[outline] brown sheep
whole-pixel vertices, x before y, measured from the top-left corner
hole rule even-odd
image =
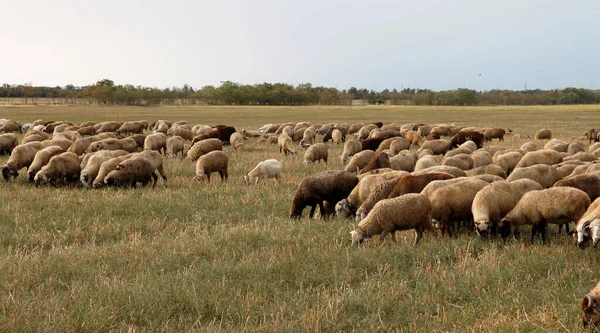
[[[600,323],[600,281],[591,291],[584,296],[581,302],[581,308],[583,312],[583,326],[591,325],[595,327]]]
[[[413,147],[419,147],[421,146],[423,142],[422,137],[418,132],[411,130],[409,131],[408,131],[404,134],[404,138],[408,141],[409,145]]]
[[[595,173],[587,174],[583,174],[570,177],[557,181],[552,187],[571,187],[579,189],[583,191],[587,194],[591,201],[593,201],[600,196],[600,173]]]
[[[1,126],[0,127],[0,133],[3,133],[18,132],[18,133],[22,132],[22,125],[20,122],[12,120],[8,120]]]
[[[156,185],[157,181],[156,176],[154,173],[155,168],[153,168],[150,162],[144,158],[140,157],[133,157],[122,162],[106,176],[104,181],[107,186],[128,187],[136,188],[136,182],[140,182],[144,187],[154,179],[153,184],[153,189]]]
[[[193,132],[192,131],[181,126],[173,128],[172,128],[167,131],[167,135],[172,136],[179,136],[183,138],[184,140],[193,141],[194,137],[195,137]],[[229,138],[227,138],[227,142],[229,142]]]
[[[215,150],[208,153],[202,156],[197,160],[196,165],[196,174],[195,179],[198,181],[204,181],[205,178],[210,183],[210,174],[213,172],[218,172],[223,182],[228,179],[228,157],[223,151],[219,150]]]
[[[104,122],[106,123],[102,123],[96,130],[96,133],[102,133],[109,132],[113,133],[119,129],[123,123],[121,122]]]
[[[375,152],[371,150],[364,150],[360,152],[355,154],[354,154],[345,168],[345,171],[358,173],[362,169],[368,165],[372,158],[375,154]]]
[[[397,184],[387,198],[391,198],[410,193],[419,193],[431,182],[437,180],[444,180],[456,178],[448,173],[428,173],[426,174],[408,175],[402,178]]]
[[[477,148],[482,148],[484,138],[484,134],[477,131],[471,130],[462,130],[456,134],[450,141],[450,145],[452,148],[456,148],[460,145],[469,140],[474,142],[477,146]]]
[[[11,133],[7,133],[5,134],[1,134],[0,137],[0,155],[2,154],[6,154],[10,155],[15,147],[18,145],[18,139],[16,135]]]
[[[542,129],[538,131],[535,134],[534,138],[538,140],[549,140],[552,138],[552,134],[550,130],[546,129]]]
[[[78,182],[80,171],[80,166],[77,154],[69,152],[64,152],[64,153],[53,156],[41,169],[34,177],[35,185],[37,187],[48,184],[49,183],[55,186],[59,183],[63,185],[70,181]]]
[[[292,202],[290,218],[300,218],[305,207],[312,206],[308,217],[312,218],[318,205],[323,217],[325,210],[323,202],[326,201],[333,205],[339,201],[347,197],[358,183],[358,177],[350,172],[335,170],[327,170],[304,178],[300,184],[294,196]]]
[[[386,139],[380,138],[369,138],[362,142],[362,150],[371,150],[375,151],[379,148],[380,144]]]
[[[46,165],[53,156],[64,153],[65,151],[64,149],[58,146],[49,146],[38,151],[35,156],[32,162],[27,171],[29,180],[30,182],[34,182],[34,178],[38,171],[40,171],[44,165]]]
[[[361,171],[361,173],[366,172],[368,172],[372,170],[383,168],[391,168],[391,165],[390,160],[388,155],[382,152],[378,152],[373,156],[369,162]]]
[[[21,144],[14,148],[9,159],[5,165],[1,168],[2,175],[5,181],[9,181],[11,177],[16,179],[18,176],[18,170],[19,170],[25,167],[29,167],[33,161],[37,152],[46,146],[40,142],[29,142],[31,143]]]
[[[484,131],[484,137],[486,141],[492,141],[492,139],[496,138],[500,141],[504,141],[504,136],[506,133],[505,129],[499,128],[489,128]]]
[[[92,126],[88,126],[84,127],[80,127],[77,131],[81,136],[89,136],[96,135],[96,129]]]

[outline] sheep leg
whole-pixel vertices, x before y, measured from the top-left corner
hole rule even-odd
[[[383,241],[388,234],[389,232],[387,230],[383,230],[383,231],[380,236],[380,240]]]
[[[533,245],[535,235],[536,235],[538,227],[537,225],[533,225],[531,231],[531,239],[530,241]]]
[[[549,232],[548,224],[547,223],[543,223],[545,224],[540,225],[540,231],[543,245],[544,244],[546,244],[547,235]]]
[[[394,243],[397,243],[396,232],[394,231],[391,232],[391,237]]]
[[[415,246],[416,247],[420,240],[421,240],[423,232],[424,231],[419,228],[416,228],[415,231],[415,240],[413,246]]]
[[[312,205],[311,208],[309,215],[309,218],[313,218],[317,205]]]
[[[324,206],[323,201],[320,201],[319,203],[319,207],[321,215],[321,219],[325,219],[328,215],[326,213]]]
[[[167,186],[167,177],[162,164],[157,168],[157,170],[161,176],[164,182],[165,186],[166,188]],[[156,180],[155,181],[156,183]]]
[[[153,180],[153,183],[152,188],[155,188],[157,184],[158,178],[158,177],[154,171],[151,175]],[[166,183],[165,181],[165,185],[166,187]]]

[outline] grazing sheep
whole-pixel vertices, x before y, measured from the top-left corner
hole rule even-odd
[[[484,131],[484,137],[486,141],[492,141],[492,139],[496,138],[500,141],[504,141],[504,136],[506,133],[505,129],[499,128],[489,128]]]
[[[532,225],[531,243],[532,243],[537,232],[541,233],[542,240],[545,244],[546,237],[547,225],[549,223],[562,225],[566,224],[568,233],[568,224],[572,221],[577,221],[582,217],[586,210],[590,205],[590,200],[586,193],[578,189],[569,187],[555,187],[537,191],[531,191],[523,195],[516,205],[498,224],[498,228],[503,238],[508,237],[517,227],[527,224]]]
[[[410,147],[410,143],[407,139],[400,137],[396,138],[392,138],[391,140],[393,140],[390,144],[389,149],[392,150],[393,154],[396,155],[401,151],[404,150],[408,150]]]
[[[384,199],[387,199],[389,195],[395,187],[400,179],[407,175],[401,175],[385,181],[374,188],[370,194],[367,198],[358,208],[355,213],[356,215],[356,221],[359,222],[367,216],[367,215],[372,209],[376,203]]]
[[[539,151],[529,152],[524,155],[516,166],[517,167],[528,167],[534,165],[540,164],[553,165],[560,163],[563,159],[562,155],[558,152],[554,150],[548,149],[544,149]]]
[[[421,171],[427,169],[431,167],[437,166],[439,165],[435,156],[433,155],[429,155],[425,156],[422,156],[424,157],[418,159],[416,162],[414,170],[416,172]]]
[[[511,174],[507,178],[508,181],[512,181],[520,179],[527,178],[535,181],[539,183],[544,188],[548,188],[552,186],[562,178],[560,174],[555,167],[543,164],[539,164],[528,167],[522,168],[515,168]]]
[[[309,164],[319,162],[322,160],[327,164],[328,156],[328,146],[324,143],[318,143],[309,146],[305,152],[304,157],[304,164]]]
[[[132,139],[127,138],[125,139],[108,138],[110,139],[105,139],[91,143],[86,150],[87,153],[96,152],[102,150],[125,150],[129,152],[134,152],[137,148],[137,143]]]
[[[511,182],[501,181],[492,183],[482,189],[475,195],[471,209],[476,232],[483,237],[487,235],[490,231],[495,235],[497,224],[508,212],[514,208],[517,203],[526,192],[537,190],[542,190],[541,184],[528,179],[522,179]]]
[[[102,133],[109,132],[113,133],[119,129],[123,123],[121,122],[104,122],[106,123],[102,123],[96,130],[96,133]]]
[[[368,172],[376,169],[385,168],[391,168],[391,165],[389,157],[386,153],[382,152],[377,152],[379,153],[375,153],[369,162],[361,171],[361,173],[364,172]]]
[[[288,135],[284,133],[281,133],[277,140],[279,151],[281,154],[283,152],[286,156],[290,154],[293,155],[296,153],[292,142],[292,138]]]
[[[595,248],[600,241],[600,199],[596,199],[591,204],[581,218],[577,222],[573,235],[577,243],[577,245],[580,249],[584,249],[589,241],[589,240],[593,240],[593,245]]]
[[[228,157],[223,151],[219,150],[215,150],[201,156],[196,163],[196,174],[195,179],[198,181],[203,181],[206,179],[210,184],[210,174],[213,172],[218,172],[223,182],[228,178]]]
[[[600,128],[592,128],[586,132],[585,135],[586,138],[591,145],[592,141],[597,142],[598,142],[598,133],[600,133]]]
[[[426,156],[434,156],[433,151],[430,149],[425,149],[423,150],[419,150],[417,153],[417,159],[420,159]]]
[[[465,154],[469,155],[473,153],[473,152],[474,151],[467,147],[460,147],[449,151],[444,154],[444,158],[453,157],[460,154]],[[467,142],[471,142],[473,141],[469,141]]]
[[[187,158],[192,159],[190,160],[195,161],[200,157],[212,151],[218,150],[222,150],[223,146],[221,141],[217,139],[208,139],[197,142],[189,149],[187,153]]]
[[[334,170],[327,170],[304,178],[300,184],[292,200],[290,218],[300,218],[305,207],[310,206],[311,210],[308,217],[312,218],[318,204],[322,216],[324,217],[325,208],[323,202],[326,201],[333,205],[339,201],[347,197],[358,183],[358,179],[356,175],[346,171]]]
[[[81,169],[80,178],[81,183],[86,187],[89,188],[92,186],[92,182],[97,176],[100,170],[101,165],[105,162],[112,158],[122,156],[129,154],[129,153],[123,150],[115,150],[113,151],[104,150],[97,152],[90,155],[89,159],[83,161],[80,165]]]
[[[562,161],[573,161],[573,160],[585,162],[589,162],[596,161],[597,159],[596,155],[593,154],[588,152],[580,151],[573,155],[564,157]]]
[[[559,187],[563,186],[576,188],[581,190],[585,192],[589,197],[591,201],[593,201],[600,196],[600,173],[593,173],[589,174],[583,174],[570,177],[557,181],[552,187]]]
[[[34,178],[38,171],[40,171],[44,165],[46,165],[53,156],[66,152],[64,149],[58,146],[50,146],[40,150],[36,153],[34,158],[32,162],[27,171],[29,181],[32,182],[34,181]]]
[[[419,151],[426,149],[431,149],[434,155],[441,155],[445,154],[449,149],[450,151],[450,142],[446,140],[442,139],[438,139],[436,140],[430,140],[426,141],[420,146]]]
[[[136,188],[136,183],[140,182],[145,187],[149,182],[153,181],[153,189],[156,185],[156,176],[154,173],[155,169],[149,161],[142,157],[132,157],[120,163],[115,169],[108,173],[104,180],[104,181],[107,186],[128,187]]]
[[[466,177],[466,172],[458,168],[451,166],[438,165],[438,166],[429,167],[429,168],[422,170],[413,172],[413,174],[422,174],[436,172],[443,172],[448,173],[454,176],[455,177]]]
[[[579,142],[572,142],[568,144],[568,147],[566,152],[570,155],[574,155],[580,152],[584,152],[585,150],[585,146],[583,143]]]
[[[538,140],[550,140],[552,136],[552,134],[550,130],[546,129],[541,129],[535,133],[534,138]]]
[[[432,204],[432,214],[435,221],[434,224],[438,226],[441,231],[442,235],[447,233],[450,237],[454,228],[455,230],[455,225],[453,222],[457,221],[470,220],[472,217],[471,210],[472,204],[476,194],[489,183],[485,181],[477,179],[465,178],[464,180],[451,183],[434,191],[428,197]]]
[[[230,145],[235,149],[233,150],[237,150],[244,146],[244,138],[242,134],[237,132],[231,134],[229,142],[230,142]]]
[[[549,149],[554,150],[558,152],[566,152],[568,148],[568,144],[565,142],[561,140],[557,139],[552,139],[544,145],[544,149]]]
[[[352,245],[356,242],[362,243],[364,239],[381,234],[382,241],[388,234],[392,234],[392,238],[396,243],[395,232],[398,231],[415,229],[415,236],[414,247],[418,244],[425,230],[433,231],[432,222],[432,205],[426,196],[419,194],[413,193],[390,199],[385,199],[378,202],[364,220],[359,223],[351,233]]]
[[[504,170],[508,176],[512,171],[519,163],[523,156],[518,152],[512,151],[514,152],[509,152],[497,155],[493,159],[493,164],[499,166]]]
[[[450,179],[454,179],[455,177],[447,173],[429,173],[425,174],[414,174],[403,177],[400,180],[393,189],[388,196],[388,198],[392,198],[403,195],[409,193],[421,193],[426,186],[433,181],[446,180]]]
[[[185,140],[179,136],[174,136],[167,139],[166,144],[166,153],[168,157],[174,158],[178,153],[182,153],[182,158],[185,154],[184,149]]]
[[[194,138],[194,133],[189,129],[185,128],[182,126],[177,126],[179,127],[171,128],[167,131],[167,135],[172,136],[179,136],[183,138],[185,140],[192,141]],[[226,141],[229,141],[229,137],[228,140]]]
[[[51,138],[50,137],[47,133],[35,130],[29,130],[25,135],[22,141],[21,142],[22,144],[35,141],[41,141],[48,140]]]
[[[594,328],[600,324],[600,281],[591,291],[584,296],[581,302],[581,308],[583,312],[583,326],[592,325]]]
[[[316,131],[312,128],[308,128],[304,130],[303,135],[301,142],[311,145],[315,143]]]
[[[410,130],[411,131],[407,131],[404,135],[405,140],[409,143],[409,146],[416,147],[421,147],[423,143],[423,139],[421,135],[417,132]]]
[[[526,152],[532,152],[538,150],[537,146],[532,142],[528,142],[521,145],[520,150],[522,150]]]
[[[92,126],[87,126],[83,127],[81,127],[76,131],[82,136],[92,136],[97,134],[96,129]]]
[[[163,180],[165,187],[168,186],[167,182],[167,178],[166,174],[164,170],[163,161],[161,154],[156,151],[152,150],[146,150],[141,152],[140,152],[133,155],[134,158],[143,158],[150,162],[152,168],[158,172]],[[154,187],[156,184],[157,176],[152,176],[154,179]]]
[[[284,165],[279,161],[275,159],[268,159],[258,163],[256,167],[247,173],[244,177],[244,182],[251,185],[253,178],[256,178],[256,184],[258,185],[260,179],[262,179],[266,182],[270,178],[276,178],[276,185],[279,185],[281,181],[281,171]]]
[[[392,152],[390,148],[392,142],[399,138],[396,137],[392,137],[392,138],[385,139],[385,140],[381,142],[381,143],[377,149],[376,152],[386,151],[387,149],[390,153],[392,157],[394,155],[396,154]]]
[[[113,138],[117,137],[112,133],[102,133],[96,135],[83,138],[75,140],[67,150],[67,151],[75,153],[79,156],[85,153],[86,151],[92,143],[103,140],[104,139]]]
[[[474,164],[474,162],[471,156],[466,154],[459,154],[457,155],[452,157],[446,158],[443,159],[442,164],[443,165],[449,166],[453,166],[465,171],[473,168]]]
[[[29,167],[33,161],[37,152],[45,147],[44,143],[38,142],[30,142],[28,143],[19,145],[14,148],[12,153],[5,165],[1,168],[2,175],[5,181],[9,181],[11,177],[16,179],[18,176],[18,170],[19,170],[25,167]]]
[[[8,133],[4,134],[0,134],[0,155],[2,154],[6,154],[10,155],[15,147],[18,145],[18,139],[16,135],[12,133]]]
[[[491,165],[493,161],[490,153],[484,150],[480,150],[476,151],[471,154],[471,158],[472,158],[474,163],[473,167],[475,168],[484,166],[489,165]]]
[[[348,197],[338,202],[335,207],[336,215],[337,217],[346,218],[355,215],[357,208],[361,206],[366,199],[370,196],[377,187],[388,180],[386,176],[381,174],[373,174],[365,177],[361,178]],[[399,177],[394,177],[395,179]]]
[[[379,138],[367,138],[366,140],[362,142],[362,150],[371,150],[376,151],[385,139]]]
[[[467,176],[486,175],[484,174],[498,176],[503,178],[506,179],[507,177],[506,173],[503,168],[497,165],[487,165],[483,166],[472,169],[465,171]]]
[[[101,163],[97,174],[92,184],[92,188],[97,189],[105,185],[104,181],[107,175],[112,171],[122,162],[132,157],[134,155],[131,153],[115,157],[109,159]],[[86,181],[89,183],[89,180]]]
[[[146,126],[143,122],[135,121],[131,122],[126,122],[121,125],[122,126],[118,128],[115,133],[119,135],[121,134],[125,135],[132,134],[142,134]]]
[[[450,141],[450,147],[454,148],[458,148],[462,144],[469,140],[474,142],[478,148],[482,148],[484,138],[484,134],[477,131],[471,130],[462,130],[455,135],[454,135]]]
[[[363,150],[358,153],[354,154],[349,162],[345,168],[345,171],[358,173],[362,169],[367,166],[367,165],[371,160],[376,153],[372,150]]]
[[[38,171],[34,177],[35,184],[36,188],[50,183],[56,186],[58,182],[64,185],[69,181],[77,181],[79,178],[80,170],[80,166],[77,154],[69,152],[65,152],[54,156]]]
[[[362,146],[361,142],[355,139],[351,139],[347,141],[346,141],[344,145],[344,149],[342,154],[340,157],[342,161],[343,164],[347,164],[351,157],[358,153],[362,151]]]
[[[0,133],[5,133],[16,132],[20,133],[22,130],[22,125],[20,122],[12,120],[7,120],[5,123],[0,126]]]
[[[401,153],[395,156],[389,158],[392,169],[397,170],[401,170],[411,172],[415,169],[417,158],[415,154],[411,152],[406,153]]]
[[[147,136],[146,137],[144,141],[144,149],[142,150],[155,150],[164,155],[166,155],[166,135],[162,133],[154,133]]]

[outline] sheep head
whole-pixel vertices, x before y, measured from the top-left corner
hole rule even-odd
[[[6,182],[10,180],[10,177],[16,178],[18,177],[18,173],[16,169],[16,168],[13,167],[8,165],[4,165],[2,168],[2,175]]]
[[[577,244],[580,249],[585,249],[588,242],[591,238],[594,247],[596,247],[600,241],[600,219],[596,219],[592,221],[586,221],[577,226],[576,230],[573,231],[573,236]]]
[[[44,171],[40,171],[35,175],[34,179],[36,188],[40,186],[42,186],[48,184],[49,180],[45,172]]]
[[[598,303],[588,292],[584,297],[581,304],[582,311],[584,312],[583,317],[583,326],[585,327],[590,324],[595,326],[600,323],[600,311],[598,308]]]
[[[366,238],[364,233],[362,229],[361,228],[357,226],[354,230],[350,232],[351,237],[352,241],[351,245],[354,245],[355,243],[362,244],[365,238]]]
[[[512,223],[511,222],[508,218],[504,217],[506,218],[501,219],[501,220],[498,224],[498,232],[501,236],[504,240],[505,239],[510,235]]]
[[[488,220],[484,221],[476,221],[474,222],[475,226],[475,230],[481,237],[485,237],[489,234],[491,226],[490,221],[486,221]]]
[[[246,173],[244,176],[244,183],[246,184],[250,184],[252,181],[252,176],[249,175],[249,173]]]
[[[341,218],[347,218],[351,216],[356,214],[356,208],[350,204],[348,200],[344,199],[335,204],[335,211],[336,217]]]

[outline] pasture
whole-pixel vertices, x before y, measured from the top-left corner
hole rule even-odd
[[[291,199],[302,178],[326,169],[342,169],[341,147],[329,143],[329,164],[302,165],[302,148],[295,157],[284,158],[275,144],[258,143],[252,137],[241,151],[224,148],[229,157],[229,180],[223,184],[215,173],[210,184],[193,181],[194,163],[180,157],[165,161],[170,186],[166,189],[160,180],[156,188],[86,190],[82,187],[35,188],[22,173],[16,182],[0,182],[0,331],[9,331],[327,331],[520,332],[529,331],[581,331],[580,299],[598,282],[600,259],[597,249],[580,250],[553,225],[550,242],[529,244],[527,235],[516,241],[486,240],[465,231],[452,238],[440,238],[428,232],[417,248],[412,248],[413,231],[399,233],[398,242],[371,240],[362,247],[351,247],[349,234],[356,221],[308,219],[308,208],[300,220],[289,220]],[[266,123],[309,121],[313,123],[342,122],[454,123],[461,125],[508,127],[516,133],[532,136],[538,128],[550,128],[554,137],[570,142],[572,136],[581,136],[588,128],[600,126],[600,106],[510,107],[164,107],[149,108],[107,107],[1,107],[0,117],[29,122],[39,118],[76,122],[114,120],[186,120],[193,124],[225,124],[253,130]],[[275,158],[284,161],[282,184],[276,188],[272,179],[257,186],[243,185],[243,175],[261,160]],[[509,135],[503,145],[517,148],[527,140],[511,140]],[[0,156],[0,165],[9,158]]]

